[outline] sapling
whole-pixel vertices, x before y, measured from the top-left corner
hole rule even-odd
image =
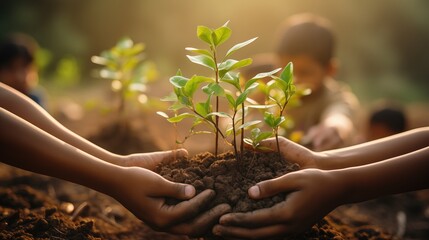
[[[142,103],[146,103],[148,98],[145,93],[147,89],[147,84],[155,79],[156,79],[157,73],[155,65],[149,61],[144,61],[144,56],[143,52],[146,46],[142,43],[134,43],[128,36],[120,39],[116,45],[110,49],[104,51],[98,56],[94,56],[91,58],[92,62],[104,66],[99,72],[100,77],[102,78],[111,80],[111,89],[118,94],[119,102],[118,111],[121,116],[125,111],[126,105],[126,98],[134,93],[138,93],[138,100]]]
[[[286,121],[284,114],[286,107],[296,90],[296,88],[293,82],[293,64],[289,63],[284,69],[279,76],[272,76],[273,80],[272,80],[267,84],[268,92],[268,98],[276,105],[277,109],[276,114],[268,111],[264,112],[264,121],[272,130],[275,136],[277,149],[280,157],[279,134],[279,129],[282,124]]]

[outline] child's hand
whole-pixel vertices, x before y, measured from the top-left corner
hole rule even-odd
[[[333,126],[325,126],[324,124],[320,124],[311,128],[308,132],[303,138],[306,143],[311,144],[311,148],[316,151],[322,151],[332,149],[338,147],[345,142],[341,136],[337,127]]]
[[[279,141],[280,151],[282,155],[286,160],[300,165],[301,169],[308,168],[317,168],[317,163],[319,158],[318,154],[298,144],[283,137],[279,137]],[[267,148],[273,151],[277,151],[276,138],[268,138],[270,139],[263,140],[260,144],[261,147]],[[246,148],[253,148],[249,145],[246,145]]]
[[[219,205],[205,212],[206,207],[215,194],[213,190],[207,190],[194,197],[195,191],[193,186],[185,184],[171,182],[163,178],[159,175],[146,169],[138,167],[131,167],[129,168],[123,168],[120,173],[119,182],[114,185],[108,194],[114,197],[139,218],[155,229],[177,234],[194,236],[198,236],[209,230],[218,220],[220,216],[230,211],[229,205],[225,204]],[[166,205],[166,197],[176,199],[185,200],[175,205]]]
[[[250,197],[254,199],[259,199],[269,197],[281,192],[287,192],[286,200],[270,208],[262,209],[246,213],[230,213],[225,215],[220,218],[220,225],[216,225],[213,229],[213,233],[222,237],[259,239],[272,238],[301,232],[309,228],[338,206],[345,195],[345,186],[344,182],[331,172],[314,169],[307,169],[287,174],[278,178],[261,182],[250,188],[248,192]]]
[[[120,156],[120,160],[118,161],[122,166],[127,167],[140,167],[148,169],[153,171],[159,163],[167,163],[175,159],[183,157],[188,156],[187,150],[183,149],[176,149],[178,150],[164,151],[154,152],[133,154],[124,156]]]

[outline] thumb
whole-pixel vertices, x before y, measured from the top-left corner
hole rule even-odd
[[[270,149],[272,151],[276,151],[277,149],[277,142],[275,138],[273,137],[271,138],[269,138],[264,140],[260,142],[260,147],[262,147],[262,149]]]
[[[155,197],[170,197],[175,199],[186,200],[191,198],[195,196],[196,192],[194,186],[187,184],[171,182],[171,181],[165,179],[163,179],[162,183],[158,185],[160,186],[155,187],[160,191],[156,191],[157,193]]]
[[[289,173],[278,178],[273,179],[260,182],[248,189],[248,193],[250,198],[255,199],[260,199],[270,197],[282,192],[288,192],[296,190],[296,189],[293,178]]]

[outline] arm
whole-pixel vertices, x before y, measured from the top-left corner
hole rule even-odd
[[[375,163],[362,166],[335,170],[308,169],[291,173],[275,179],[261,182],[249,189],[249,196],[254,199],[259,199],[271,196],[281,192],[288,192],[286,200],[270,208],[258,210],[248,213],[240,213],[228,214],[221,217],[220,225],[214,226],[213,233],[224,237],[247,238],[268,238],[301,232],[309,228],[338,206],[343,204],[363,201],[385,195],[429,188],[429,175],[427,171],[429,167],[429,146],[410,153]],[[313,200],[317,198],[317,205]]]
[[[308,149],[283,137],[279,138],[280,150],[283,157],[289,161],[297,163],[303,168],[317,168],[327,170],[346,168],[373,163],[404,154],[429,146],[429,127],[423,127],[381,139],[345,148],[321,152],[315,152]],[[271,149],[276,149],[276,142],[274,137],[261,142],[261,146]]]
[[[174,183],[167,180],[147,169],[132,167],[121,167],[101,160],[85,152],[56,138],[4,109],[0,108],[0,160],[11,165],[31,171],[59,178],[89,187],[114,197],[137,216],[153,227],[178,234],[198,235],[204,231],[220,217],[218,216],[230,210],[227,205],[218,205],[205,214],[198,215],[214,195],[213,191],[207,190],[194,197],[196,191],[192,185]],[[165,197],[180,199],[185,201],[173,206],[165,204]]]
[[[124,156],[112,153],[94,144],[71,131],[62,125],[57,121],[42,108],[24,95],[17,91],[2,83],[0,83],[0,106],[6,110],[13,113],[26,121],[59,139],[95,157],[114,164],[122,166],[134,166],[147,167],[148,163],[151,166],[168,158],[172,159],[175,154],[182,156],[187,154],[185,150],[181,149],[176,151],[171,151],[152,153],[136,154]]]

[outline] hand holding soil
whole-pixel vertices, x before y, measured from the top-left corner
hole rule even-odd
[[[177,234],[196,236],[210,229],[218,220],[221,215],[226,213],[230,210],[229,206],[225,204],[217,206],[205,212],[206,205],[212,200],[215,195],[214,191],[210,190],[206,190],[195,196],[196,190],[192,185],[171,182],[163,178],[157,174],[146,169],[136,167],[124,168],[120,173],[122,181],[115,187],[111,189],[110,195],[114,196],[119,201],[139,218],[155,229]],[[182,200],[184,200],[176,205],[170,205],[166,204],[166,197]]]

